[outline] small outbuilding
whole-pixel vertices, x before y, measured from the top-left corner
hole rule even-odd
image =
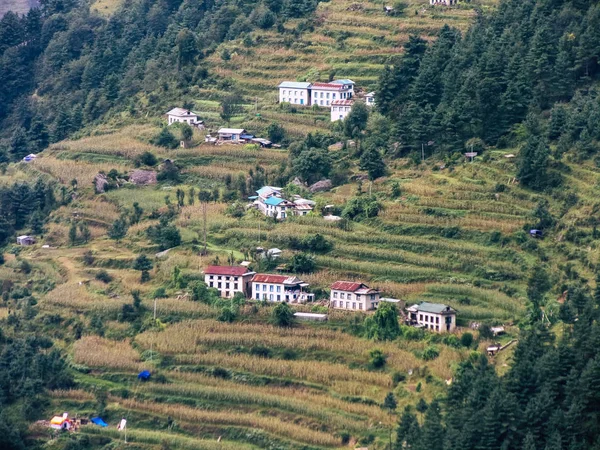
[[[168,119],[168,125],[171,125],[175,123],[186,123],[191,126],[202,129],[204,126],[203,121],[199,120],[199,118],[197,114],[189,110],[182,108],[176,107],[171,110],[166,114]]]
[[[245,129],[226,128],[222,128],[218,130],[218,134],[219,140],[224,141],[228,141],[238,143],[243,142],[244,140],[241,135],[248,135]]]
[[[73,429],[73,423],[68,417],[68,413],[63,413],[63,416],[55,416],[51,419],[50,423],[50,427],[54,429],[63,430],[67,431]]]
[[[300,312],[296,312],[294,315],[295,318],[299,320],[310,321],[317,321],[321,322],[327,320],[328,316],[327,314],[311,313]]]
[[[25,246],[29,246],[35,244],[36,241],[34,237],[27,235],[17,236],[17,244],[20,245]]]

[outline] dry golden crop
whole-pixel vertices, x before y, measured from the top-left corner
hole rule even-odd
[[[136,371],[146,367],[141,363],[139,354],[131,346],[128,342],[122,341],[114,341],[97,336],[85,336],[73,344],[73,353],[74,361],[79,364],[83,364],[90,367],[105,368],[112,368]]]

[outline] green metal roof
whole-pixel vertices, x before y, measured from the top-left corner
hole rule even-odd
[[[447,305],[425,302],[421,302],[418,306],[418,310],[421,312],[426,312],[430,313],[439,314],[450,312],[457,312]]]

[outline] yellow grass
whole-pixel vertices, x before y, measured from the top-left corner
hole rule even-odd
[[[90,294],[87,290],[85,286],[73,283],[66,283],[58,286],[44,297],[44,303],[69,308],[82,313],[87,311],[110,312],[118,311],[129,299],[123,298],[120,299],[114,298],[101,297]]]
[[[140,370],[146,366],[140,360],[139,355],[127,342],[121,341],[113,341],[97,336],[85,336],[73,344],[73,358],[76,363],[96,368],[112,368],[128,370]]]
[[[45,157],[41,157],[30,163],[34,168],[51,175],[59,180],[62,184],[70,184],[71,180],[77,179],[80,186],[86,187],[91,185],[95,176],[101,171],[109,172],[112,168],[122,172],[127,172],[130,167],[112,163],[92,163],[80,161],[59,160],[49,156]]]
[[[123,406],[129,409],[172,417],[179,421],[230,426],[238,426],[262,429],[268,432],[302,442],[325,446],[339,446],[339,440],[330,434],[308,428],[289,421],[272,416],[263,416],[251,413],[241,413],[234,409],[226,411],[208,411],[177,405],[158,404],[153,402],[142,402],[134,400],[122,400]]]

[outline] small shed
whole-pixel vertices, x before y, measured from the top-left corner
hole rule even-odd
[[[37,157],[37,155],[33,154],[29,154],[23,158],[23,162],[29,162],[34,161]]]
[[[36,241],[34,237],[27,235],[17,236],[17,243],[18,245],[27,246],[35,244]]]
[[[323,321],[327,321],[328,315],[326,314],[310,313],[300,312],[296,312],[293,316],[299,320],[312,321],[317,321],[321,322]]]
[[[272,248],[267,250],[266,254],[270,256],[271,258],[276,259],[280,257],[281,257],[282,252],[283,251],[277,248]]]
[[[531,237],[536,238],[543,238],[543,233],[541,230],[535,229],[531,229],[529,233]]]
[[[272,146],[272,142],[266,139],[262,138],[253,138],[249,141],[252,143],[260,145],[263,148],[271,148]]]
[[[218,130],[219,140],[224,141],[229,141],[238,143],[243,141],[242,135],[246,135],[247,133],[245,129],[223,128]]]

